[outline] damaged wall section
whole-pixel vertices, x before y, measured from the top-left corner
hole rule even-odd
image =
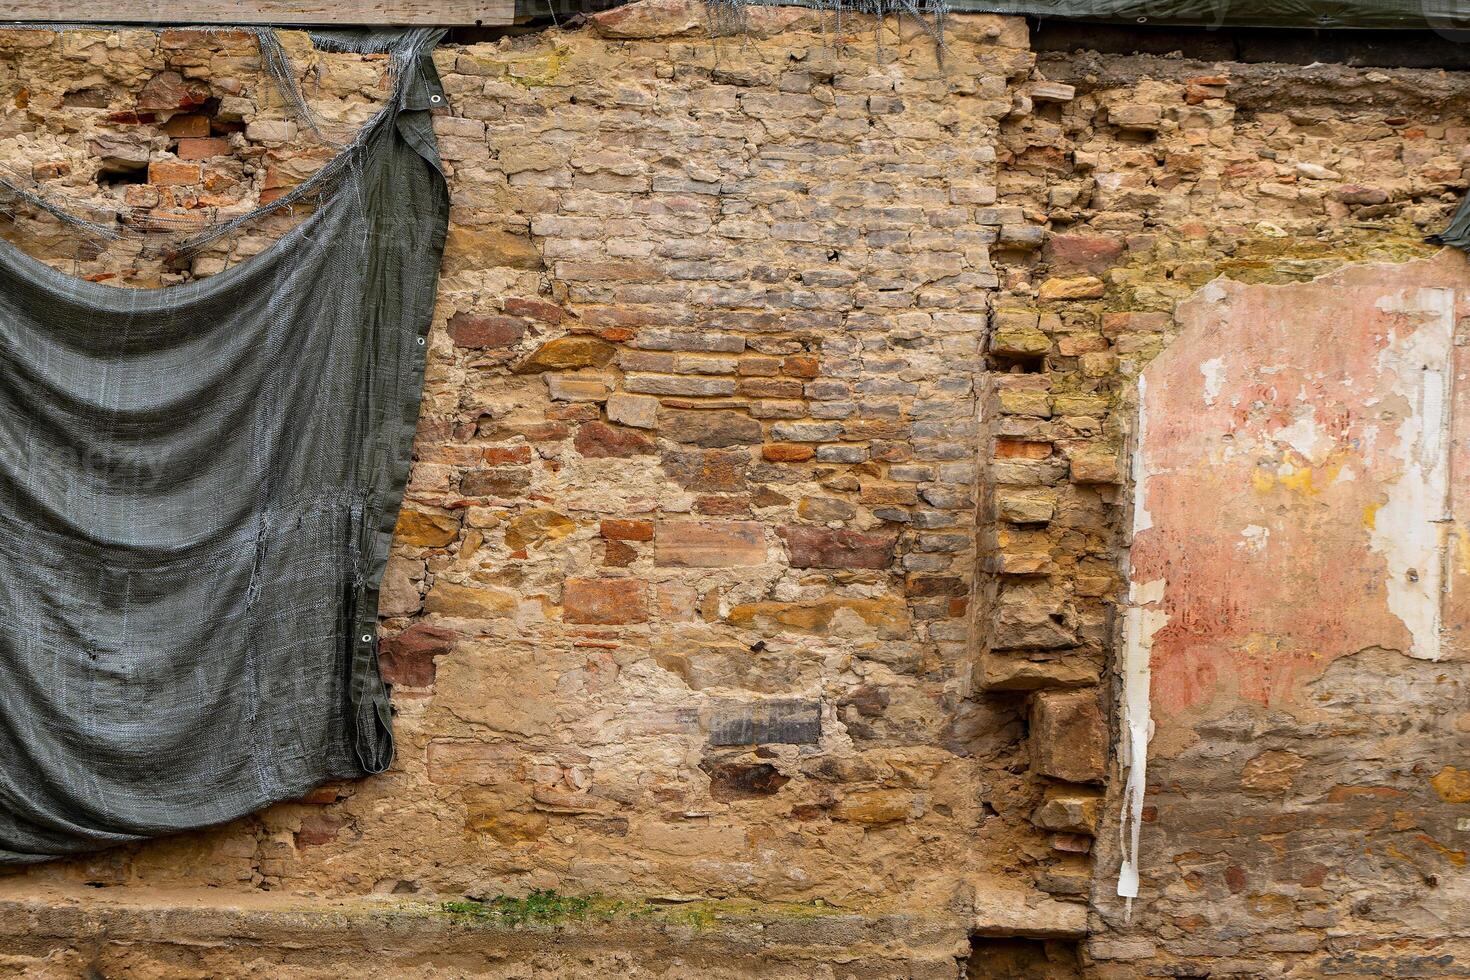
[[[1462,604],[1467,572],[1465,513],[1448,510],[1455,462],[1463,473],[1463,412],[1470,388],[1455,328],[1470,307],[1465,256],[1448,251],[1431,261],[1353,266],[1312,282],[1277,286],[1215,281],[1178,309],[1181,333],[1141,375],[1137,503],[1125,648],[1124,674],[1150,660],[1154,732],[1148,763],[1150,821],[1142,843],[1150,913],[1185,922],[1196,914],[1250,936],[1199,943],[1215,957],[1315,952],[1314,969],[1339,975],[1379,963],[1402,969],[1449,952],[1462,935],[1467,888],[1452,761],[1464,758],[1467,666],[1460,641],[1465,620],[1441,614]],[[1367,933],[1345,943],[1331,934],[1352,919]]]

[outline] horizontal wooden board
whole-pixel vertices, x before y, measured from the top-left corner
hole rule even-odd
[[[96,0],[82,5],[70,0],[21,0],[0,5],[0,21],[119,24],[232,25],[261,24],[308,26],[489,26],[513,24],[515,17],[515,0],[187,0]]]

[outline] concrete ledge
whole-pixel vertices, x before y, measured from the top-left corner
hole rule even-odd
[[[597,976],[810,977],[824,964],[840,963],[852,976],[958,977],[969,948],[967,922],[960,916],[867,915],[820,907],[742,902],[714,902],[662,905],[638,903],[632,912],[603,907],[555,921],[512,922],[456,912],[452,903],[384,897],[336,900],[276,894],[189,889],[0,888],[0,975],[79,976],[90,970],[103,976],[232,976],[269,967],[273,976],[423,976]]]

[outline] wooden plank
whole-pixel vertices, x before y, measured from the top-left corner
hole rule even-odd
[[[240,25],[268,24],[288,26],[503,26],[515,21],[515,0],[186,0],[97,0],[81,5],[72,0],[21,0],[0,6],[0,20],[14,22],[95,23],[99,24]]]

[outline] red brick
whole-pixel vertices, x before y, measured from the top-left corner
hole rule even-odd
[[[569,579],[565,583],[563,597],[563,617],[566,622],[601,625],[619,625],[646,622],[648,618],[647,592],[644,583],[636,579]]]
[[[434,683],[436,675],[435,657],[450,653],[459,636],[454,631],[419,623],[397,635],[383,640],[380,645],[379,667],[383,680],[389,683],[415,687],[427,687]]]
[[[164,186],[198,184],[201,178],[201,169],[199,164],[170,160],[151,161],[148,167],[148,183]]]
[[[231,151],[230,142],[225,138],[179,138],[176,153],[181,160],[199,160],[219,156],[228,155]]]
[[[1056,269],[1080,270],[1095,273],[1099,273],[1116,263],[1123,253],[1125,244],[1113,237],[1079,234],[1053,236],[1043,247],[1043,258]]]
[[[806,444],[776,443],[762,446],[762,457],[768,461],[775,462],[798,462],[808,460],[814,457],[816,447]]]
[[[818,376],[819,368],[819,360],[815,355],[792,355],[785,358],[782,363],[782,373],[792,377],[810,379]]]
[[[1052,447],[1050,443],[1007,439],[997,439],[994,454],[996,458],[1042,459],[1050,456],[1052,452]]]
[[[797,525],[780,528],[779,533],[786,540],[791,556],[791,565],[795,568],[885,568],[892,563],[898,532],[863,533]]]
[[[477,349],[505,347],[517,344],[525,334],[526,324],[519,318],[496,315],[485,315],[461,312],[451,317],[448,323],[449,333],[456,346]]]
[[[565,316],[565,311],[560,307],[552,303],[536,299],[522,298],[507,298],[504,304],[506,314],[526,317],[551,324],[559,324]]]
[[[550,406],[545,413],[545,417],[550,420],[586,422],[599,420],[601,416],[601,410],[596,403],[588,402]]]
[[[295,841],[298,846],[317,846],[325,844],[335,839],[339,831],[351,821],[344,815],[324,813],[313,813],[304,818],[299,829],[295,835]]]
[[[602,519],[600,527],[601,537],[615,540],[647,542],[653,540],[654,532],[653,523],[647,520],[627,519]]]
[[[531,450],[529,446],[512,446],[510,447],[486,447],[481,452],[481,456],[486,463],[491,466],[508,464],[527,463],[531,460]]]
[[[574,440],[574,445],[583,456],[594,458],[623,458],[639,455],[651,455],[656,451],[653,441],[630,429],[618,427],[599,422],[587,422],[580,427]]]
[[[696,513],[706,516],[748,516],[750,509],[749,501],[739,497],[713,496],[703,496],[696,499],[694,508]]]
[[[162,129],[165,134],[174,137],[206,137],[210,135],[210,123],[208,117],[200,114],[180,114],[172,117],[162,124]]]

